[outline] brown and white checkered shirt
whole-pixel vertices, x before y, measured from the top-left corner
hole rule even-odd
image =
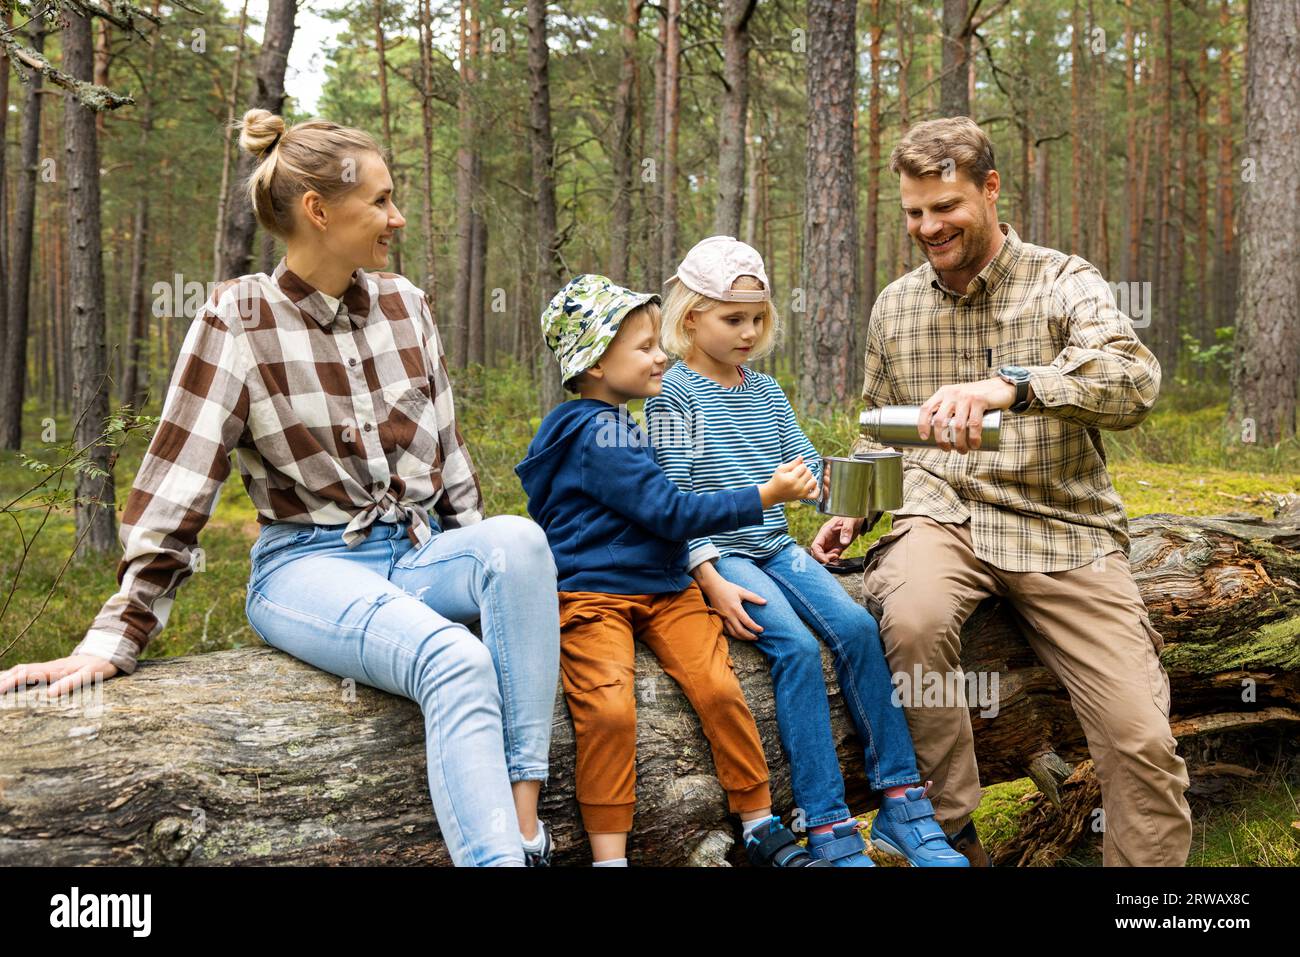
[[[1024,414],[1003,413],[999,451],[962,454],[934,449],[905,449],[904,504],[894,515],[924,515],[944,523],[970,522],[976,555],[1002,570],[1051,572],[1080,566],[1116,549],[1129,553],[1125,509],[1108,476],[1100,431],[1135,428],[1152,409],[1161,381],[1157,359],[1136,337],[1130,319],[1117,308],[1112,290],[1095,267],[1077,256],[1023,242],[1005,222],[1003,247],[962,295],[943,285],[929,262],[887,285],[876,300],[869,325],[862,396],[868,407],[896,404],[920,405],[942,386],[990,378],[1001,365],[1025,366],[1031,373],[1032,403]],[[854,450],[880,447],[860,438]]]
[[[401,276],[357,270],[337,306],[286,267],[283,259],[271,275],[255,274],[221,284],[196,316],[183,344],[158,426],[137,475],[120,524],[124,554],[118,570],[119,590],[104,606],[75,652],[104,656],[126,674],[134,670],[138,655],[165,624],[178,586],[192,572],[199,531],[210,516],[230,469],[229,454],[237,449],[243,482],[263,524],[277,521],[346,526],[344,540],[351,546],[364,539],[373,521],[410,521],[413,542],[426,540],[430,533],[428,509],[436,510],[445,529],[480,522],[484,506],[478,479],[457,426],[441,342],[422,292]]]

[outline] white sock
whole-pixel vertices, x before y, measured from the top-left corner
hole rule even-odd
[[[754,829],[759,825],[772,820],[772,816],[768,816],[742,822],[743,831],[742,840],[747,841]]]
[[[593,862],[593,867],[628,867],[628,862],[625,856],[620,858]]]
[[[524,838],[521,833],[521,840],[523,847],[526,851],[538,852],[542,850],[544,846],[546,836],[544,823],[540,820],[537,821],[537,833],[533,839]]]

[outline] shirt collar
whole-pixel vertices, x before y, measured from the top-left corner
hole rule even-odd
[[[282,258],[273,271],[272,278],[284,294],[305,314],[309,316],[324,328],[329,328],[339,317],[326,301],[323,294],[287,267],[286,259]],[[366,273],[358,267],[353,273],[348,287],[339,299],[356,326],[364,325],[369,314],[371,304]]]
[[[931,287],[960,301],[972,299],[982,292],[990,296],[1011,273],[1020,256],[1023,244],[1009,223],[999,222],[999,228],[1006,237],[997,255],[973,278],[964,295],[952,289],[940,280],[932,265],[927,261],[925,265],[929,275]]]

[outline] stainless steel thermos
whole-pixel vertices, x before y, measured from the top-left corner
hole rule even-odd
[[[921,406],[892,405],[864,410],[859,417],[860,433],[884,445],[927,448],[937,446],[936,440],[943,427],[937,426],[932,429],[928,440],[922,440],[917,431]],[[998,451],[1002,413],[1000,409],[985,414],[982,421],[981,445],[977,451]]]

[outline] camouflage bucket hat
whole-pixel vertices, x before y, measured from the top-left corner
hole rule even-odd
[[[556,293],[541,316],[541,324],[545,339],[561,368],[561,382],[566,383],[598,362],[613,340],[624,317],[636,308],[650,302],[659,303],[661,298],[655,293],[638,293],[617,285],[603,275],[583,274],[575,277]]]

